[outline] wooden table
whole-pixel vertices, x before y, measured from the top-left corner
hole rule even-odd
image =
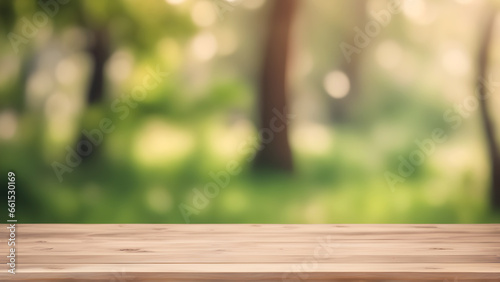
[[[16,224],[16,275],[9,274],[6,267],[8,250],[7,241],[10,232],[3,223],[0,233],[1,262],[4,266],[0,276],[0,280],[41,280],[70,279],[118,281],[147,280],[201,280],[208,279],[231,280],[273,280],[296,281],[313,279],[328,280],[332,279],[377,280],[394,279],[437,280],[446,281],[479,280],[500,281],[500,224],[456,225],[220,225],[186,225],[146,224],[115,225],[103,224]]]

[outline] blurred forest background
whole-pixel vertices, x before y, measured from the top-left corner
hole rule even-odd
[[[337,0],[152,0],[136,1],[23,0],[0,2],[0,103],[0,170],[7,184],[7,171],[16,172],[16,216],[20,223],[469,223],[500,222],[500,110],[500,51],[500,2],[483,0],[414,0],[398,1],[372,0],[341,1]],[[440,143],[433,137],[437,129],[441,135]]]

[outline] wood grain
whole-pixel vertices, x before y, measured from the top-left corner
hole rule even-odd
[[[16,230],[16,275],[8,274],[6,266],[0,276],[0,280],[43,280],[70,279],[115,281],[150,280],[281,280],[285,281],[346,279],[369,280],[445,280],[452,281],[471,280],[500,281],[500,224],[459,225],[216,225],[182,225],[132,224],[128,225],[92,224],[18,224]],[[7,239],[9,235],[4,223],[0,228],[2,254],[8,254]],[[1,255],[0,262],[5,266],[7,261],[6,255]]]

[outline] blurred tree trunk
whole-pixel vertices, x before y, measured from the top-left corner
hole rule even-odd
[[[491,196],[492,206],[496,209],[500,209],[500,158],[498,144],[496,138],[495,129],[489,109],[487,101],[491,85],[488,85],[488,78],[487,74],[488,70],[488,63],[489,55],[493,33],[495,15],[496,11],[491,7],[486,21],[486,24],[479,48],[478,67],[478,89],[480,109],[480,113],[486,136],[487,146],[490,158]]]
[[[35,54],[27,54],[23,56],[19,76],[19,81],[18,83],[21,95],[16,95],[17,98],[14,103],[15,103],[14,107],[18,112],[22,112],[25,108],[26,104],[27,89],[28,81],[33,72],[35,68],[35,61],[37,56],[36,52]]]
[[[93,69],[89,87],[87,91],[87,103],[90,105],[98,102],[102,100],[104,95],[104,67],[105,63],[109,56],[109,46],[108,41],[107,34],[104,28],[99,29],[92,30],[93,37],[93,41],[89,49],[89,53],[91,56],[93,63]]]
[[[103,100],[105,89],[105,64],[110,54],[110,50],[108,36],[106,29],[102,27],[100,28],[94,28],[90,30],[92,37],[90,45],[87,51],[91,58],[93,66],[86,94],[87,109],[97,104]],[[84,161],[95,153],[99,146],[95,144],[93,144],[88,156],[81,156]],[[82,133],[79,138],[77,145],[82,143],[84,140],[88,144],[94,143]],[[98,128],[97,123],[94,128]],[[91,128],[87,128],[87,130],[91,130]]]
[[[350,57],[350,63],[345,58],[340,69],[349,78],[350,88],[348,95],[339,99],[332,99],[331,104],[332,110],[331,117],[334,122],[343,123],[349,120],[353,105],[358,97],[361,89],[361,80],[360,75],[361,57],[362,53],[359,54],[355,53]],[[352,18],[353,16],[352,27],[364,27],[368,20],[366,12],[366,0],[358,0],[352,1],[353,9]],[[356,34],[353,30],[353,28],[349,28],[344,35],[344,42],[351,42]]]
[[[255,168],[268,168],[289,171],[293,171],[293,162],[288,137],[288,130],[287,121],[282,118],[287,116],[287,65],[289,50],[290,29],[294,12],[297,4],[297,0],[275,0],[268,27],[269,32],[264,52],[264,57],[263,68],[261,73],[259,110],[260,118],[260,129],[261,145],[260,150],[257,154],[255,161]]]

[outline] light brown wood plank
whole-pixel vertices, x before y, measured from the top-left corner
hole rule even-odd
[[[229,264],[254,263],[292,263],[311,260],[315,256],[312,254],[297,255],[275,254],[271,254],[263,256],[262,254],[245,254],[245,257],[238,254],[212,254],[208,253],[204,254],[199,254],[195,257],[184,253],[166,254],[149,254],[135,253],[137,254],[113,255],[80,255],[76,254],[68,255],[23,255],[18,261],[24,264],[35,264],[43,260],[49,261],[55,264],[104,264],[111,261],[116,263],[125,264],[160,264],[175,263],[179,264],[200,263],[225,263]],[[320,259],[321,263],[372,263],[376,264],[393,263],[440,263],[444,262],[449,263],[500,263],[500,256],[496,255],[447,255],[433,256],[411,255],[333,255],[326,258]]]
[[[154,279],[178,279],[279,280],[286,276],[293,281],[299,279],[446,279],[450,281],[460,279],[500,281],[500,224],[456,225],[256,225],[237,224],[233,225],[173,225],[139,224],[124,225],[102,224],[21,224],[16,227],[16,244],[17,274],[0,273],[0,280],[13,279],[93,279],[97,280]],[[0,227],[1,244],[0,251],[7,254],[8,231],[5,224]],[[7,260],[6,256],[1,256],[0,263],[5,264]]]
[[[230,266],[226,264],[133,264],[129,265],[119,264],[62,264],[58,265],[28,264],[16,274],[18,279],[34,278],[45,279],[53,278],[66,279],[70,278],[89,279],[110,279],[128,275],[130,279],[200,279],[205,278],[238,280],[247,279],[280,279],[291,280],[300,278],[305,279],[447,279],[500,279],[500,274],[489,264],[352,264],[320,264],[302,267],[294,264],[234,264]]]

